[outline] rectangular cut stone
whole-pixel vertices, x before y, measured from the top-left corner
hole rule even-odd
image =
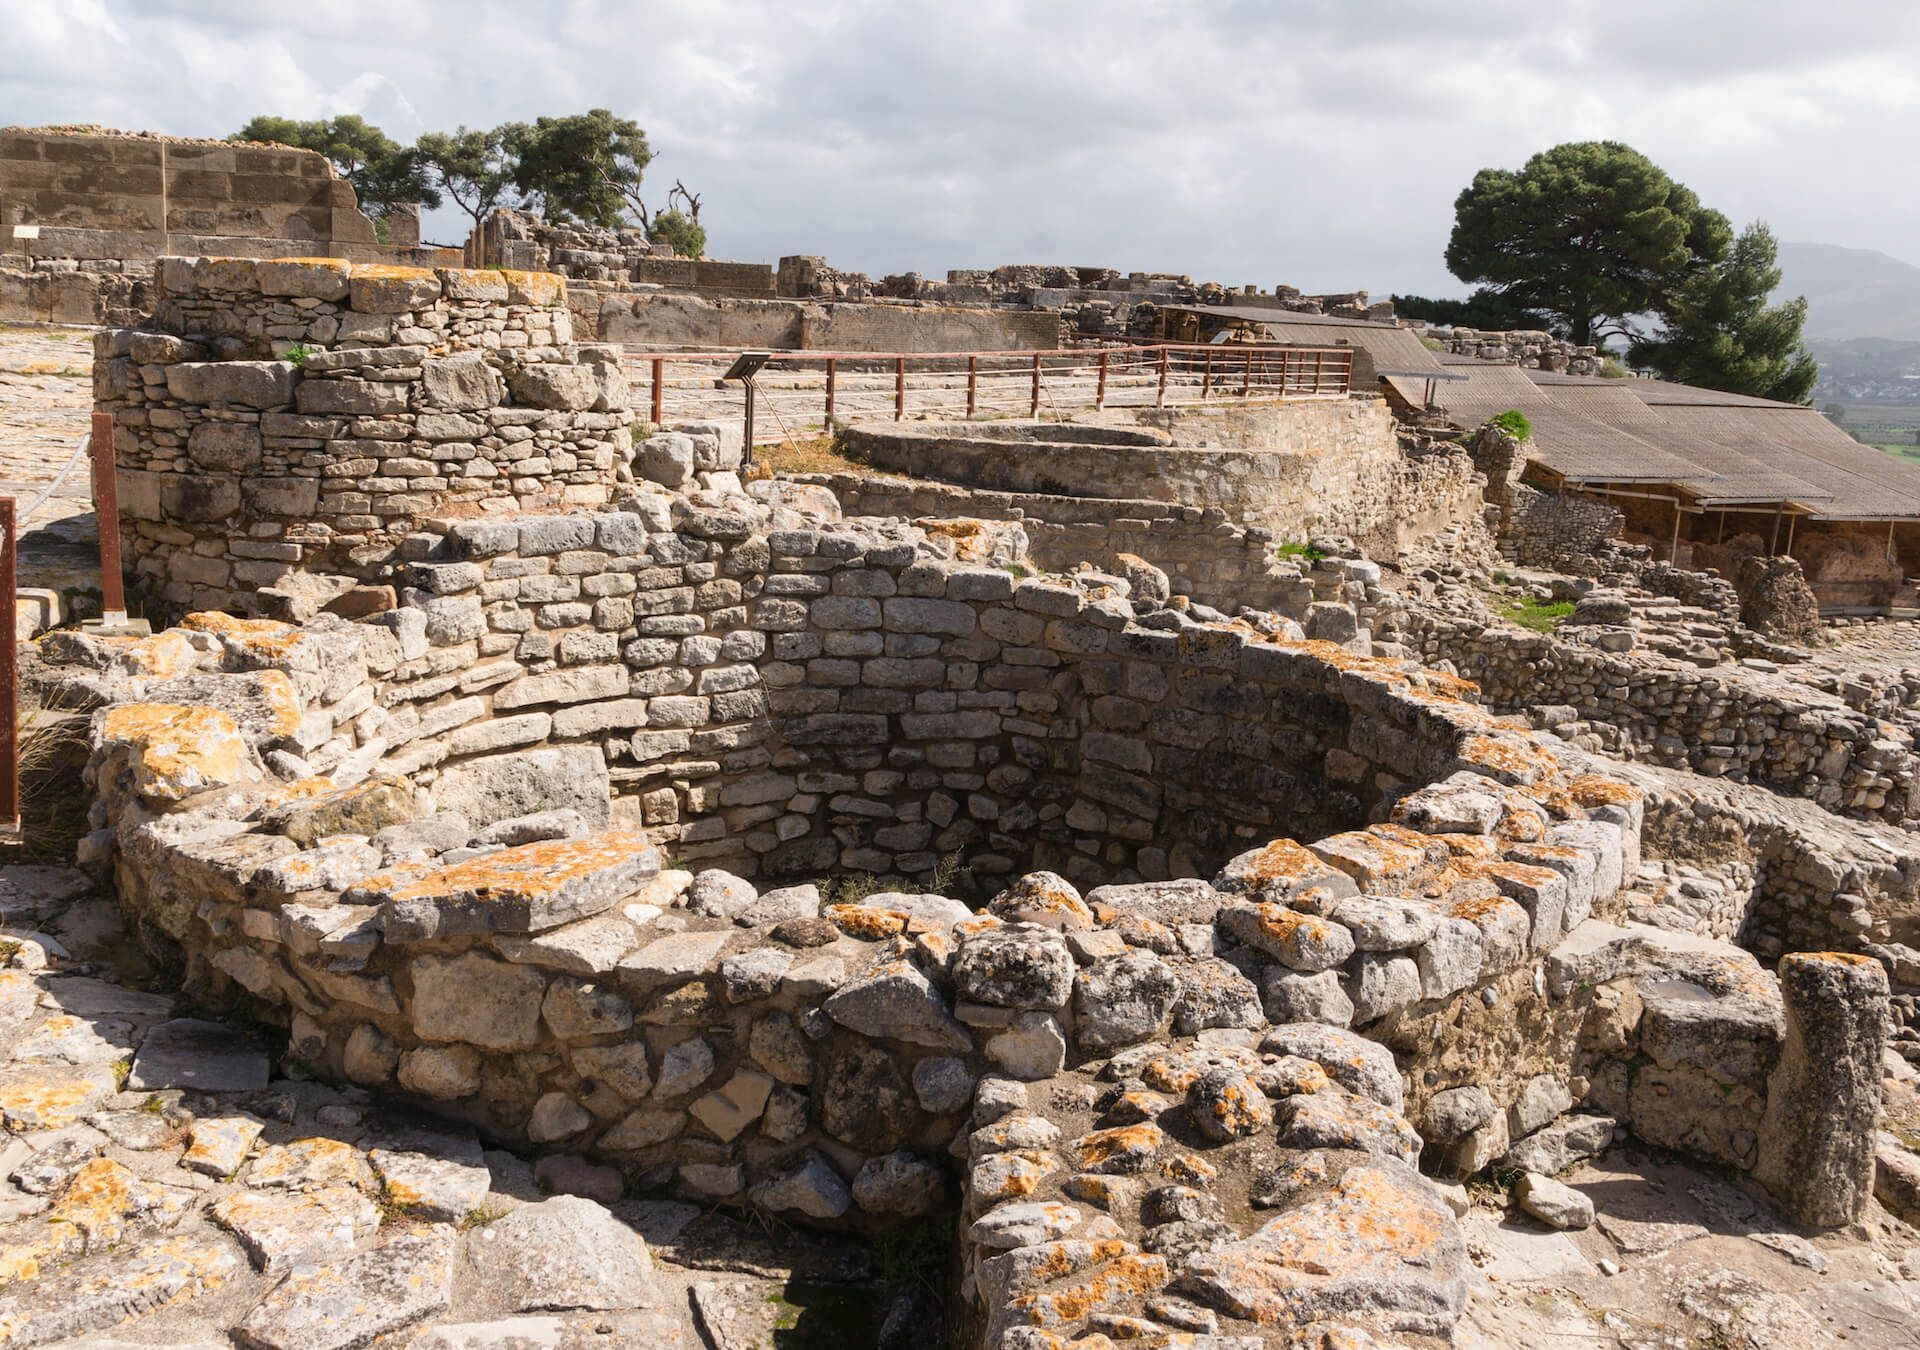
[[[388,941],[416,941],[459,934],[495,932],[531,933],[606,911],[635,892],[661,870],[659,855],[640,830],[614,830],[583,839],[539,841],[424,873],[414,870],[388,872],[369,879],[358,888],[359,897],[380,903],[380,926]]]

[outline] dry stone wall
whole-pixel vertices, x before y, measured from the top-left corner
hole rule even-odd
[[[257,593],[296,573],[334,573],[365,581],[389,582],[398,544],[424,518],[605,503],[631,460],[630,419],[617,352],[572,344],[563,282],[552,276],[513,272],[406,269],[322,259],[166,259],[157,265],[155,312],[140,328],[105,331],[96,338],[95,403],[114,414],[124,536],[130,573],[164,607],[256,608]]]

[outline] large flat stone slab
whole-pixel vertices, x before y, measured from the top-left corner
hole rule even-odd
[[[601,1205],[579,1197],[559,1196],[521,1209],[469,1235],[466,1259],[482,1286],[513,1311],[609,1310],[650,1305],[653,1301],[653,1266],[645,1242]]]
[[[265,1089],[271,1076],[268,1053],[251,1035],[221,1023],[184,1017],[156,1025],[147,1035],[135,1057],[127,1085],[132,1090],[190,1089],[207,1092],[244,1092]]]
[[[534,933],[607,911],[661,873],[660,855],[639,830],[614,830],[583,839],[538,841],[439,869],[402,868],[374,875],[353,889],[355,902],[379,904],[379,925],[388,942],[402,942],[473,933]]]
[[[240,1343],[261,1350],[350,1350],[449,1310],[456,1238],[443,1227],[400,1235],[367,1252],[338,1261],[296,1265],[282,1284],[271,1290],[238,1327]]]

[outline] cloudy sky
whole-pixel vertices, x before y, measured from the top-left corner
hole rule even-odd
[[[1920,5],[1879,0],[1623,0],[1583,7],[1503,0],[1451,4],[1293,0],[335,0],[313,5],[199,0],[0,0],[0,123],[88,122],[189,135],[226,135],[256,112],[301,117],[360,112],[397,137],[605,106],[638,120],[650,136],[661,191],[678,176],[702,194],[712,256],[761,261],[802,252],[871,273],[1038,261],[1180,271],[1230,283],[1459,294],[1441,261],[1454,197],[1480,166],[1513,166],[1559,140],[1617,138],[1638,147],[1734,219],[1766,219],[1781,237],[1877,249],[1920,264]],[[457,241],[463,217],[441,212],[428,235]]]

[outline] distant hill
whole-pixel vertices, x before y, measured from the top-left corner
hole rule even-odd
[[[1786,242],[1778,250],[1784,280],[1779,292],[1782,296],[1804,295],[1808,301],[1807,336],[1811,339],[1885,338],[1920,342],[1920,268],[1873,250],[1847,248],[1825,244]]]

